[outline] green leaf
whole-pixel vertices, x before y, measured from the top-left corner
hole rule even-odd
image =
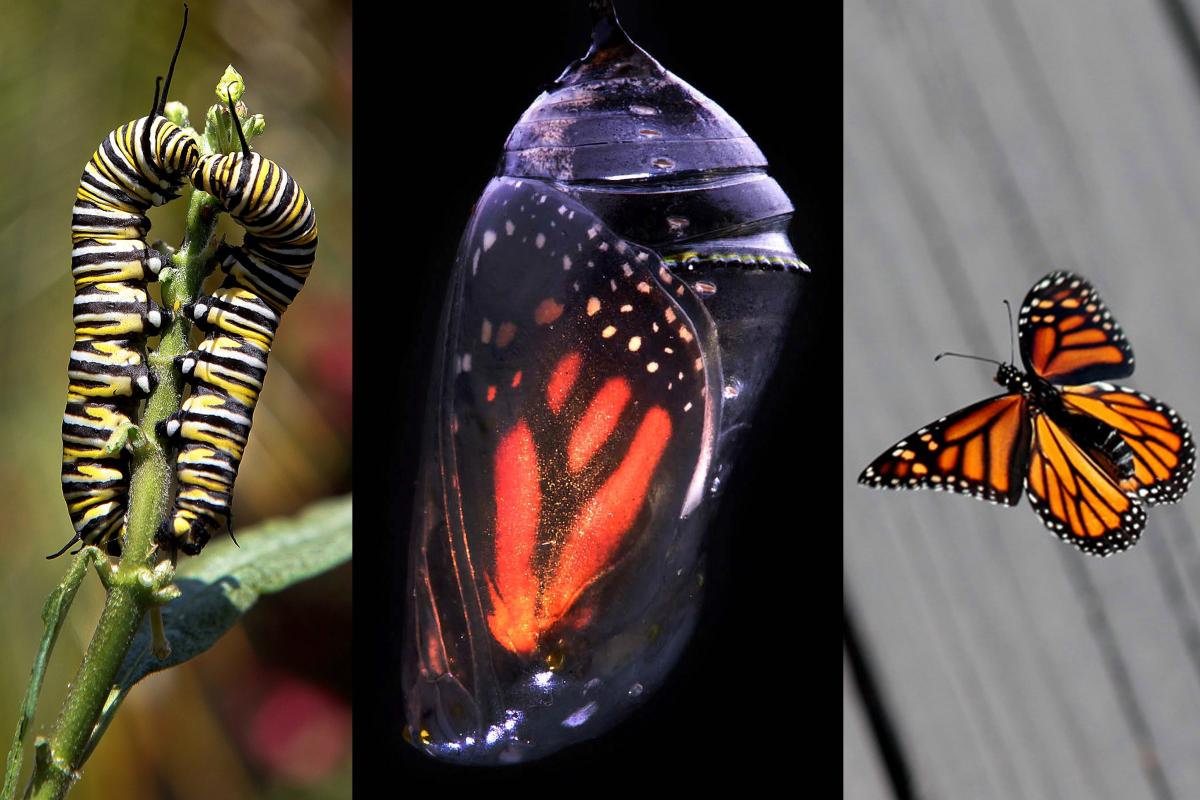
[[[183,595],[162,607],[162,619],[172,653],[163,661],[153,655],[149,620],[144,620],[117,676],[117,688],[124,693],[147,674],[179,664],[207,650],[264,594],[274,593],[347,562],[351,556],[351,496],[315,504],[295,518],[269,521],[237,536],[240,547],[227,538],[210,544],[200,556],[182,561],[174,580]]]
[[[47,663],[69,608],[90,564],[97,561],[102,570],[107,562],[100,550],[90,546],[84,548],[73,561],[67,574],[46,600],[42,613],[45,628],[33,666],[7,761],[5,777],[1,798],[9,800],[14,797],[22,763],[22,748],[24,739],[33,720]]]

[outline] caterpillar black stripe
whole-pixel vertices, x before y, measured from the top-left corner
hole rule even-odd
[[[266,369],[267,357],[282,315],[303,285],[314,261],[317,241],[316,215],[302,188],[279,165],[249,150],[231,98],[229,104],[242,152],[201,157],[190,177],[195,188],[213,195],[223,210],[246,229],[242,246],[221,246],[217,255],[225,278],[215,293],[185,308],[185,314],[207,333],[199,348],[177,360],[193,391],[179,412],[166,422],[166,433],[182,442],[176,463],[178,491],[172,516],[158,538],[176,543],[183,552],[196,555],[213,534],[229,527],[232,490]]]
[[[163,116],[171,78],[187,26],[186,5],[183,25],[164,85],[157,85],[150,115],[116,128],[101,143],[84,169],[77,191],[72,217],[75,340],[68,368],[68,396],[63,422],[62,488],[75,533],[57,557],[77,542],[115,547],[125,519],[128,483],[125,433],[133,426],[138,401],[150,393],[152,379],[145,362],[145,338],[160,331],[168,315],[150,299],[145,285],[156,277],[166,258],[148,246],[145,239],[151,226],[146,211],[176,198],[199,158],[199,149],[193,138]]]

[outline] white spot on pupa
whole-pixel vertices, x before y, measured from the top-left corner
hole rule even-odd
[[[657,371],[659,367],[658,362],[649,362],[646,366],[647,372],[653,373]]]
[[[635,352],[639,350],[641,345],[641,337],[635,336],[629,340],[628,345],[630,351]]]
[[[620,313],[630,313],[633,309],[633,305],[625,304],[620,307]]]
[[[689,401],[684,407],[683,410],[686,412],[691,410],[693,404]]]
[[[651,287],[647,282],[643,281],[638,283],[636,287],[639,292],[647,294],[651,292]]]
[[[593,316],[600,311],[601,305],[600,301],[594,296],[588,299],[586,307],[587,316]]]
[[[496,231],[488,229],[484,232],[483,239],[483,251],[487,251],[495,243],[497,236]]]
[[[471,353],[465,353],[462,357],[462,372],[470,372],[471,366]]]
[[[569,270],[572,265],[572,260],[568,255],[564,255],[562,259],[563,267],[564,271]]]
[[[536,236],[535,241],[535,246],[539,249],[543,248],[545,243],[546,239],[544,234],[539,232]]]
[[[615,326],[609,325],[603,330],[601,334],[603,338],[610,338],[617,332]]]
[[[593,226],[587,230],[587,234],[589,239],[595,238],[595,237],[599,232],[598,226]]]
[[[649,256],[647,252],[641,252],[637,254],[636,259],[639,262],[643,262],[647,260]]]
[[[631,277],[633,273],[632,267],[627,263],[622,263],[622,271],[625,277]]]
[[[604,252],[608,250],[609,246],[607,242],[603,241],[597,246],[598,251]]]
[[[597,701],[592,701],[578,709],[560,723],[565,727],[572,728],[580,726],[588,720],[594,713],[598,707]]]
[[[512,236],[515,230],[515,224],[510,220],[506,220],[505,225],[506,234],[509,236]]]

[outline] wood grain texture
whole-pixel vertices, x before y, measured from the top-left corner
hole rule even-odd
[[[945,494],[871,491],[854,483],[859,471],[886,447],[932,419],[999,391],[986,365],[964,361],[931,362],[933,354],[950,349],[1007,360],[1010,336],[1002,298],[1017,304],[1037,278],[1055,269],[1075,270],[1092,280],[1124,328],[1137,355],[1137,372],[1124,382],[1175,406],[1185,419],[1200,423],[1200,81],[1170,0],[1059,0],[846,0],[844,16],[845,422],[844,554],[847,586],[921,798],[1200,798],[1200,490],[1177,505],[1152,508],[1143,541],[1126,553],[1101,561],[1060,543],[1023,503],[1013,510]],[[1180,0],[1178,8],[1200,14],[1200,1]]]

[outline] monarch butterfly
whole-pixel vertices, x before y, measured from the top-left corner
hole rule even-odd
[[[1134,366],[1134,354],[1123,332],[1091,284],[1073,273],[1058,271],[1038,281],[1025,298],[1018,316],[1018,334],[1024,370],[1001,362],[994,380],[1009,391],[965,408],[917,430],[880,455],[861,474],[858,481],[870,487],[953,491],[1007,505],[1016,505],[1024,488],[1036,513],[1050,530],[1087,553],[1106,557],[1134,545],[1146,524],[1145,506],[1179,501],[1188,489],[1194,473],[1195,445],[1187,425],[1172,408],[1141,392],[1099,381],[1130,376]]]
[[[68,366],[68,398],[63,420],[62,488],[76,534],[52,559],[77,542],[115,547],[124,522],[128,478],[125,452],[119,438],[131,427],[138,402],[151,391],[152,378],[145,364],[145,338],[160,331],[168,316],[147,294],[146,283],[155,279],[166,258],[145,244],[150,226],[147,210],[176,198],[199,158],[198,146],[190,136],[163,116],[171,79],[187,25],[186,5],[183,24],[164,85],[158,83],[149,115],[116,128],[99,145],[81,176],[72,215],[72,271],[75,289],[73,308],[75,339]]]
[[[628,38],[608,3],[596,2],[592,49],[534,101],[508,137],[499,172],[477,200],[458,249],[431,381],[430,410],[412,537],[403,668],[409,739],[431,757],[491,765],[541,757],[612,727],[657,688],[679,657],[695,624],[702,595],[704,538],[718,488],[776,356],[778,338],[799,295],[803,267],[786,235],[792,207],[754,142],[723,110],[666,70]]]
[[[183,552],[197,555],[214,532],[229,527],[231,495],[265,373],[268,354],[281,317],[305,281],[315,257],[317,230],[315,213],[303,190],[280,166],[249,149],[231,96],[228,103],[242,152],[200,157],[190,176],[195,188],[213,195],[222,209],[246,229],[241,247],[220,246],[217,257],[226,278],[214,294],[184,308],[184,313],[207,333],[199,348],[176,360],[193,391],[179,411],[164,423],[165,434],[183,443],[176,459],[178,491],[172,516],[159,533],[159,540],[177,543]]]

